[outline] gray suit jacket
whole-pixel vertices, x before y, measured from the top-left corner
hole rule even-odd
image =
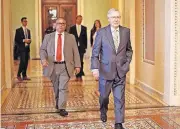
[[[73,76],[74,71],[75,67],[81,67],[80,58],[77,46],[75,39],[75,37],[73,35],[66,32],[64,32],[64,59],[66,63],[67,71],[70,77]],[[45,35],[43,42],[40,48],[40,56],[41,60],[47,59],[46,60],[48,61],[49,65],[47,67],[43,68],[43,72],[44,76],[50,77],[53,71],[55,58],[55,32]]]
[[[99,73],[101,78],[103,78],[107,80],[113,80],[117,75],[118,73],[119,77],[124,77],[129,70],[129,65],[131,61],[133,52],[132,49],[130,39],[130,30],[127,28],[120,26],[119,25],[120,35],[120,44],[118,48],[117,52],[116,52],[111,31],[110,25],[109,25],[105,27],[100,29],[97,33],[95,40],[95,43],[93,47],[91,61],[91,69],[99,69]]]

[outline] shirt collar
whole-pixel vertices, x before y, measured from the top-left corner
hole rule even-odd
[[[119,27],[116,29],[112,27],[111,26],[111,30],[112,34],[114,31],[118,31],[119,33]]]
[[[27,29],[27,25],[26,27],[22,26],[23,30]]]
[[[76,26],[81,26],[81,23],[80,25],[76,24]]]
[[[56,30],[56,35],[58,35],[59,34]],[[64,33],[64,32],[61,33],[63,37]]]

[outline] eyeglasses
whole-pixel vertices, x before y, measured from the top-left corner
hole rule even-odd
[[[109,17],[112,18],[113,20],[116,19],[120,19],[120,16],[112,16],[114,17]]]
[[[59,23],[61,22],[55,24],[59,25],[63,25],[62,26],[66,25],[66,23]]]

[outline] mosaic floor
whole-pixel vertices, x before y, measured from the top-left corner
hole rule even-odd
[[[28,74],[32,81],[25,81],[20,84],[17,80],[16,83],[9,93],[4,99],[1,109],[1,117],[2,127],[8,129],[112,129],[114,125],[113,99],[111,94],[108,115],[108,122],[104,125],[99,119],[99,111],[98,96],[95,92],[98,88],[98,82],[94,80],[90,71],[89,70],[90,66],[88,60],[86,60],[85,65],[85,72],[86,76],[84,77],[82,82],[77,82],[73,77],[69,83],[69,92],[67,109],[69,112],[69,116],[64,118],[59,115],[54,107],[55,107],[54,95],[51,82],[47,79],[42,76],[42,69],[39,60],[31,60],[29,64]],[[143,91],[141,91],[137,86],[126,84],[126,114],[124,126],[127,129],[180,129],[180,107],[168,107]],[[15,63],[14,61],[15,69],[14,73],[16,75],[18,64],[17,60]]]

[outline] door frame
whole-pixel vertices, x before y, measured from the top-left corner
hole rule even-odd
[[[35,0],[35,34],[36,38],[35,36],[36,48],[36,58],[40,58],[39,56],[39,52],[40,46],[42,42],[43,38],[42,40],[42,0]],[[84,16],[84,0],[77,0],[77,14],[82,14],[80,15]]]

